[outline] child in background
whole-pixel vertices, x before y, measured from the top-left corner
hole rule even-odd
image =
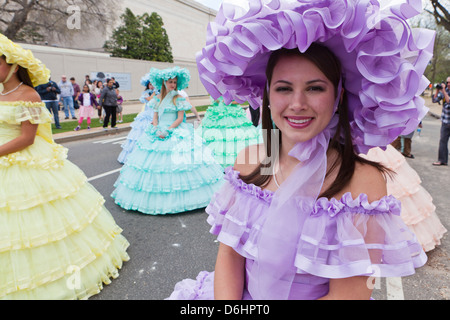
[[[118,123],[122,123],[123,121],[123,105],[122,107],[123,102],[123,98],[124,97],[120,96],[120,92],[119,89],[116,89],[116,93],[118,98],[117,102],[118,104],[117,111],[117,115]],[[119,118],[120,116],[120,120]]]
[[[80,106],[78,126],[73,131],[79,131],[85,117],[87,120],[88,130],[90,129],[91,119],[94,115],[94,106],[99,107],[97,102],[96,97],[93,93],[91,93],[88,85],[83,85],[83,92],[80,93],[77,99],[79,102]]]

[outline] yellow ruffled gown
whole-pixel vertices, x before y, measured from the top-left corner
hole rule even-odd
[[[21,135],[21,122],[29,120],[32,124],[39,124],[34,144],[19,152],[0,157],[0,299],[85,299],[100,292],[104,284],[110,283],[110,278],[116,278],[123,262],[130,259],[126,251],[129,245],[128,241],[121,235],[122,231],[104,205],[104,198],[88,183],[85,174],[76,166],[67,159],[67,149],[53,142],[51,130],[51,116],[43,103],[9,102],[0,102],[0,146]]]

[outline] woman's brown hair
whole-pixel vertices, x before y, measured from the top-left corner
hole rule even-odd
[[[305,53],[301,53],[298,49],[285,49],[283,48],[272,53],[269,59],[266,69],[267,85],[264,91],[262,106],[262,129],[269,133],[264,136],[265,155],[273,159],[276,155],[272,155],[272,140],[273,136],[270,134],[274,128],[271,115],[268,91],[271,81],[274,69],[280,58],[286,55],[299,55],[306,58],[317,66],[321,71],[333,84],[335,88],[335,95],[338,96],[337,88],[341,79],[341,65],[339,61],[329,49],[321,45],[313,43]],[[340,165],[338,173],[336,178],[327,190],[326,190],[318,197],[325,197],[329,199],[335,195],[345,187],[350,181],[354,174],[356,162],[373,166],[383,173],[389,173],[390,171],[379,163],[370,161],[359,156],[354,149],[349,121],[347,96],[344,90],[344,96],[338,108],[339,120],[336,133],[329,143],[329,149],[333,149],[337,151],[339,155],[333,164],[327,170],[327,176]],[[254,171],[247,175],[240,175],[240,177],[246,184],[254,184],[261,187],[265,187],[272,180],[272,175],[261,175],[262,170],[268,168],[273,164],[263,160]],[[281,146],[283,136],[279,135],[279,145]]]

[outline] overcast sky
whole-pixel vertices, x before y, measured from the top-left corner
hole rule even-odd
[[[216,10],[219,10],[221,3],[225,1],[226,2],[232,3],[235,4],[240,4],[243,8],[247,7],[246,3],[247,4],[249,0],[194,0],[206,6]]]
[[[194,0],[210,8],[217,10],[219,10],[220,5],[222,2],[222,0]]]

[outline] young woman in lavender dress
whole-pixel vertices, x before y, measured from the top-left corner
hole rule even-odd
[[[206,209],[211,230],[220,243],[214,272],[202,271],[195,280],[187,279],[177,283],[169,299],[370,299],[372,292],[371,277],[398,277],[410,275],[428,260],[415,236],[405,225],[401,218],[399,201],[386,192],[386,176],[391,172],[377,163],[366,160],[358,155],[375,146],[385,146],[403,132],[410,132],[427,112],[419,93],[428,85],[422,74],[431,55],[433,34],[421,29],[412,31],[405,20],[422,9],[406,1],[400,6],[363,6],[355,0],[308,3],[251,1],[247,12],[225,3],[210,27],[206,47],[197,57],[201,80],[212,97],[224,96],[226,102],[248,100],[251,106],[262,106],[262,128],[269,131],[263,145],[249,147],[238,155],[234,166],[226,170],[226,182]]]

